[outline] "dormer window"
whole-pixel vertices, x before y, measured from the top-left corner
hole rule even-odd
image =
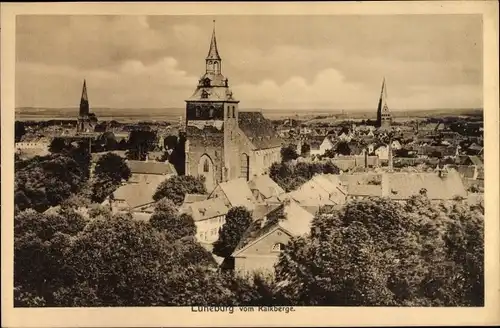
[[[281,252],[285,250],[285,245],[282,243],[277,243],[273,245],[271,251],[274,252]]]
[[[203,90],[201,94],[201,98],[203,99],[207,99],[209,94],[208,93],[206,90]]]
[[[204,79],[203,82],[203,86],[208,87],[210,87],[211,82],[210,77],[209,79],[208,77]]]

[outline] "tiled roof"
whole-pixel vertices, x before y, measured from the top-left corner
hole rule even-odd
[[[188,204],[205,200],[207,199],[208,195],[200,194],[186,194],[184,200],[183,204]]]
[[[393,199],[407,199],[414,195],[418,195],[423,187],[427,190],[427,196],[429,199],[440,200],[448,200],[452,199],[456,196],[466,197],[467,193],[461,178],[457,171],[453,170],[449,170],[443,177],[439,176],[437,172],[427,173],[397,173],[387,174],[388,192],[388,196]]]
[[[279,147],[281,146],[283,141],[277,134],[270,120],[266,119],[261,112],[238,112],[238,121],[239,127],[257,149],[263,149]]]
[[[187,101],[237,101],[233,97],[232,91],[228,87],[222,86],[218,86],[216,87],[198,87],[195,91],[193,95]],[[206,97],[203,97],[204,92],[206,95]]]
[[[244,178],[239,178],[224,182],[219,184],[219,186],[222,190],[226,196],[231,206],[243,206],[249,209],[253,210],[255,206],[256,200],[253,195],[249,187],[246,182]]]
[[[258,176],[249,181],[248,185],[251,190],[258,190],[264,197],[266,199],[283,194],[285,191],[274,181],[267,175],[261,175],[263,176]]]
[[[275,209],[275,211],[282,207],[283,210],[284,218],[273,224],[266,224],[264,220],[254,221],[243,235],[233,254],[235,256],[263,236],[277,228],[280,227],[289,233],[293,236],[299,236],[304,235],[310,232],[310,227],[313,220],[314,216],[292,200]]]
[[[136,183],[126,184],[118,188],[113,194],[115,200],[121,200],[126,202],[130,208],[134,208],[142,206],[149,204],[154,203],[153,196],[161,182],[159,180],[154,182],[146,183]]]
[[[195,222],[201,221],[220,216],[228,214],[230,207],[226,205],[223,199],[219,198],[213,198],[188,204],[184,208],[183,212],[186,213],[191,214]]]
[[[366,184],[362,185],[349,185],[348,188],[348,192],[349,196],[354,196],[373,197],[381,197],[382,195],[382,186],[380,185],[371,185]]]
[[[130,169],[132,174],[146,174],[165,175],[176,174],[175,169],[172,164],[168,163],[158,162],[148,161],[150,162],[130,160],[126,162]]]

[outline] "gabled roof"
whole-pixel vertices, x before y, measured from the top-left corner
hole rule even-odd
[[[126,184],[121,186],[113,193],[114,199],[126,202],[130,208],[135,208],[150,204],[155,202],[153,198],[157,188],[161,183],[160,179],[152,182],[146,183],[142,182],[138,183]]]
[[[227,199],[232,207],[239,206],[243,206],[249,209],[253,210],[255,206],[256,200],[252,193],[244,178],[239,178],[220,183],[218,186],[217,186],[209,197],[210,200],[219,187],[225,195]]]
[[[223,199],[219,198],[213,198],[184,205],[182,212],[190,214],[195,222],[197,222],[228,214],[230,207],[226,205]]]
[[[132,174],[146,174],[163,175],[167,175],[176,174],[175,169],[172,164],[168,163],[160,162],[155,162],[151,161],[149,162],[132,160],[128,160],[127,163],[130,169]]]
[[[473,165],[475,165],[479,166],[483,165],[483,163],[479,157],[477,156],[469,156],[469,158]]]
[[[270,120],[266,119],[261,112],[238,112],[238,121],[239,127],[254,146],[258,149],[264,149],[281,147],[283,141],[276,132]]]
[[[278,196],[286,192],[274,181],[267,175],[261,175],[254,178],[248,182],[248,185],[251,190],[257,190],[264,196],[265,200],[274,196]]]
[[[281,229],[291,236],[301,236],[310,232],[310,229],[314,216],[292,200],[287,202],[274,210],[283,209],[284,218],[279,220],[277,223],[268,224],[263,220],[254,221],[244,234],[232,255],[232,256],[236,256],[255,243],[277,229]]]

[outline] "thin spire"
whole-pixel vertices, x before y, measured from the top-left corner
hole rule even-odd
[[[87,91],[86,84],[86,80],[85,78],[83,84],[81,100],[84,101],[88,101]]]
[[[216,39],[215,26],[215,20],[213,20],[213,30],[210,47],[208,55],[206,59],[210,59],[214,60],[214,59],[218,60],[222,60],[221,59],[218,52]]]

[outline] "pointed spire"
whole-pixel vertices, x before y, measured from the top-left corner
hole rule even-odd
[[[218,52],[216,39],[215,26],[215,20],[213,20],[214,26],[213,25],[213,30],[209,52],[206,59],[217,60],[221,60],[221,59]]]
[[[83,84],[81,100],[84,101],[88,101],[87,91],[86,84],[86,80],[85,78]]]

